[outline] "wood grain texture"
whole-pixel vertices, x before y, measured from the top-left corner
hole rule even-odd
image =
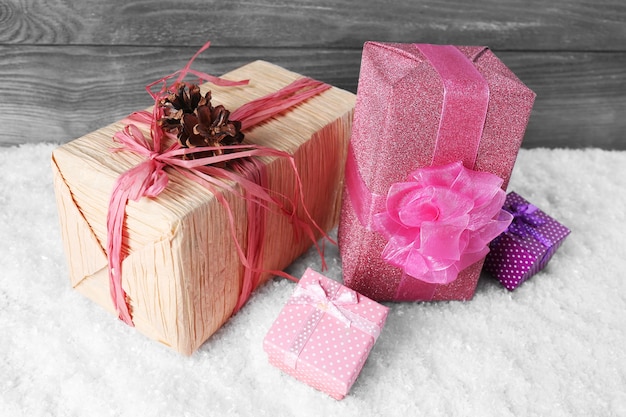
[[[142,86],[180,67],[209,38],[214,46],[197,61],[198,67],[218,75],[256,59],[263,59],[354,92],[357,85],[362,43],[367,40],[472,45],[488,45],[538,96],[523,146],[577,147],[588,146],[626,150],[626,3],[621,0],[557,0],[547,3],[537,0],[481,0],[473,3],[456,0],[236,0],[138,1],[0,0],[0,88],[5,104],[0,115],[0,146],[43,141],[64,142],[90,132],[151,103]]]
[[[7,145],[47,141],[66,142],[119,119],[133,111],[150,105],[150,98],[143,88],[146,84],[178,69],[195,52],[195,48],[170,48],[50,46],[46,47],[0,46],[0,88],[5,106],[0,115],[0,122],[4,126],[0,138],[0,143]],[[524,52],[495,52],[538,95],[523,146],[574,147],[596,146],[605,148],[626,149],[626,70],[626,53]],[[263,59],[356,93],[360,60],[360,50],[255,49],[211,48],[196,61],[196,68],[219,75],[256,59]]]
[[[623,50],[626,39],[626,4],[620,0],[555,0],[548,2],[541,0],[482,0],[475,2],[456,0],[422,0],[416,1],[380,0],[259,0],[165,1],[85,0],[79,1],[57,0],[0,0],[0,44],[166,45],[199,45],[212,38],[218,46],[252,47],[355,48],[367,40],[489,45],[496,50]]]
[[[76,46],[10,47],[0,47],[0,90],[10,104],[0,114],[0,122],[7,127],[0,132],[0,144],[49,141],[64,142],[76,138],[122,118],[133,111],[145,108],[153,104],[143,86],[182,67],[195,52],[197,48],[80,47]],[[257,59],[263,59],[292,70],[355,91],[361,54],[354,51],[326,51],[290,49],[270,50],[212,48],[197,59],[194,67],[217,76]]]

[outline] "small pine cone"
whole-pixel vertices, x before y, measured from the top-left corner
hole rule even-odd
[[[240,144],[243,140],[244,136],[241,130],[241,122],[229,120],[230,112],[221,105],[213,107],[211,103],[211,93],[207,92],[205,96],[201,95],[199,87],[194,84],[188,86],[182,82],[175,91],[160,102],[164,110],[164,117],[158,122],[163,129],[170,132],[176,132],[178,140],[181,146],[190,148],[202,146],[226,146]],[[224,152],[217,150],[212,152],[213,155],[218,155]]]

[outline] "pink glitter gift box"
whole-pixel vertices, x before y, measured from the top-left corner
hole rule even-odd
[[[507,196],[504,209],[514,214],[514,219],[507,231],[492,241],[490,245],[490,251],[485,260],[484,269],[495,277],[509,290],[513,290],[529,278],[544,268],[565,239],[570,234],[570,230],[514,192],[510,192]]]
[[[488,240],[483,246],[484,251],[470,265],[463,265],[452,281],[425,281],[423,276],[412,275],[384,256],[394,239],[392,227],[381,233],[375,216],[389,209],[390,190],[418,176],[416,172],[423,168],[446,167],[455,163],[473,171],[492,174],[501,180],[497,187],[505,191],[529,119],[535,95],[486,47],[368,42],[364,45],[351,141],[346,168],[346,177],[339,233],[339,242],[345,285],[375,300],[411,301],[426,300],[465,300],[473,297],[486,252]],[[413,258],[414,252],[400,256]]]
[[[282,310],[266,336],[263,344],[269,358],[269,362],[283,371],[338,400],[342,399],[349,391],[359,374],[385,322],[388,312],[388,308],[365,297],[333,280],[327,278],[311,269],[307,269],[290,299]]]

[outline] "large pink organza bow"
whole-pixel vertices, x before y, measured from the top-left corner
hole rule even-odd
[[[512,215],[501,209],[507,194],[501,189],[502,179],[490,173],[473,171],[464,167],[460,161],[446,165],[419,169],[411,173],[406,182],[397,182],[390,187],[386,201],[386,209],[374,216],[374,226],[388,241],[381,255],[387,262],[404,270],[407,275],[429,283],[446,284],[455,280],[459,272],[486,256],[489,242],[506,230],[512,219]]]
[[[208,42],[195,54],[184,68],[145,87],[155,101],[152,113],[138,111],[127,118],[128,124],[113,137],[122,146],[113,152],[130,151],[144,157],[144,161],[122,174],[117,180],[110,198],[107,219],[107,254],[111,297],[120,319],[129,325],[133,324],[121,278],[123,231],[126,205],[129,200],[136,201],[143,197],[157,197],[166,187],[169,181],[166,168],[173,169],[209,190],[226,210],[229,220],[229,226],[241,261],[245,268],[241,293],[235,308],[236,312],[247,300],[261,271],[294,279],[281,271],[263,271],[258,268],[261,263],[258,257],[262,230],[256,226],[259,221],[259,209],[264,210],[270,209],[290,217],[297,231],[303,231],[317,247],[314,229],[323,236],[328,237],[311,217],[304,204],[303,196],[300,192],[302,184],[292,155],[286,152],[255,145],[241,145],[210,147],[183,148],[176,142],[166,149],[162,149],[164,138],[174,139],[159,126],[158,122],[163,116],[163,110],[159,103],[168,93],[168,79],[175,78],[173,85],[181,82],[187,74],[195,75],[202,81],[208,81],[216,85],[225,86],[245,85],[248,81],[230,81],[192,70],[190,65],[200,53],[209,47]],[[240,120],[243,129],[249,128],[295,105],[328,89],[329,85],[307,78],[302,78],[278,91],[248,103],[231,113],[231,120]],[[271,194],[265,186],[265,180],[261,178],[256,182],[245,175],[250,166],[261,169],[259,162],[249,157],[268,156],[288,158],[296,179],[293,200],[286,196]],[[237,239],[235,219],[227,201],[220,190],[225,188],[246,200],[248,209],[248,245],[246,254]],[[184,159],[184,155],[199,154],[217,149],[236,151],[215,156]],[[235,160],[248,162],[237,165],[240,171],[219,167],[220,163]],[[298,218],[294,209],[298,206],[302,207],[307,218],[303,220]],[[149,127],[151,140],[147,139],[137,126]],[[161,89],[155,93],[150,90],[160,83]],[[242,191],[235,187],[233,183],[238,184]]]

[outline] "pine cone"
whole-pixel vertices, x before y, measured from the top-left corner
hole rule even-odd
[[[199,86],[194,84],[189,85],[181,83],[176,87],[176,92],[163,99],[160,104],[164,110],[164,117],[158,122],[167,132],[176,132],[179,143],[184,147],[192,148],[202,146],[224,146],[240,144],[245,136],[241,132],[241,122],[229,120],[230,112],[221,105],[213,107],[211,103],[211,91],[207,92],[205,96],[201,95]],[[215,150],[209,154],[220,155],[226,151]],[[202,157],[211,156],[203,153]]]

